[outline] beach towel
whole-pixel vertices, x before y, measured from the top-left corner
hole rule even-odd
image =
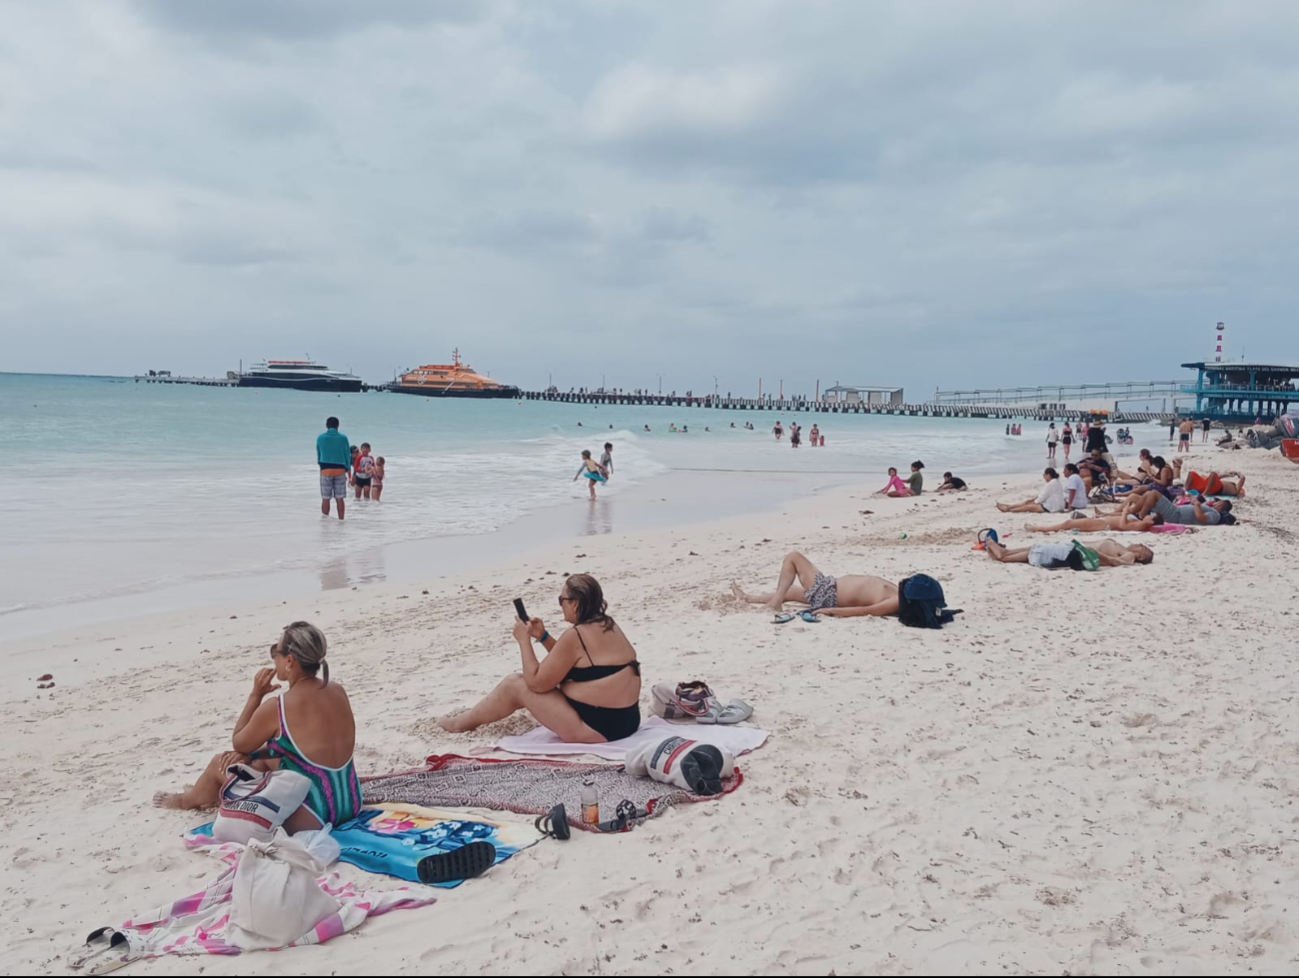
[[[454,812],[408,804],[367,804],[357,817],[332,830],[331,837],[340,847],[340,859],[367,871],[419,883],[417,868],[421,858],[456,849],[475,841],[487,841],[496,848],[495,865],[539,841],[544,836],[531,822],[498,819],[484,812]],[[210,846],[213,842],[210,823],[186,834],[185,841],[190,848]],[[454,880],[430,885],[449,889],[460,885],[465,880]],[[454,803],[474,807],[494,807],[471,801]]]
[[[633,775],[618,766],[601,763],[580,763],[540,758],[478,759],[452,755],[431,755],[422,770],[364,779],[362,785],[365,804],[452,806],[470,805],[536,816],[546,814],[557,804],[564,804],[570,826],[597,832],[597,828],[581,821],[581,797],[585,783],[592,780],[598,794],[601,819],[613,820],[618,803],[629,800],[642,815],[627,822],[625,829],[661,813],[674,804],[706,801],[735,791],[744,780],[738,768],[723,783],[719,796],[695,795],[684,789]]]
[[[237,843],[212,844],[205,849],[224,864],[223,872],[201,890],[126,921],[115,930],[126,939],[107,949],[107,932],[102,948],[81,949],[69,956],[69,965],[87,974],[103,974],[134,961],[167,955],[238,954],[255,950],[272,950],[321,943],[358,927],[365,919],[395,910],[426,906],[436,901],[428,890],[416,891],[403,887],[382,891],[361,890],[355,883],[344,882],[334,873],[316,879],[323,893],[339,903],[339,909],[298,938],[284,945],[274,945],[232,923],[231,912],[237,865],[246,847]]]
[[[590,744],[565,742],[545,727],[538,727],[522,735],[503,738],[497,746],[508,754],[557,756],[590,755],[617,762],[624,761],[628,752],[659,741],[668,736],[683,735],[683,730],[688,730],[691,739],[716,746],[736,756],[762,747],[769,735],[767,731],[747,725],[709,726],[673,724],[657,716],[644,721],[636,733],[622,740]]]

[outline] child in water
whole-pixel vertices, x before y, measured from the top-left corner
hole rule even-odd
[[[371,491],[371,498],[376,501],[380,500],[382,493],[386,462],[384,456],[377,457],[375,468],[373,473]]]
[[[588,480],[590,498],[593,502],[596,497],[595,483],[605,483],[607,479],[602,467],[593,459],[590,450],[583,450],[581,454],[583,461],[573,481],[576,482],[578,478],[585,476]]]

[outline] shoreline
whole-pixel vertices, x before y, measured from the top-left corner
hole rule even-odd
[[[190,890],[212,864],[183,850],[177,835],[197,817],[148,808],[151,793],[187,782],[228,739],[231,721],[275,631],[292,617],[313,620],[330,636],[334,677],[347,687],[358,719],[357,765],[363,775],[408,768],[429,753],[468,753],[533,725],[520,715],[470,735],[444,734],[434,718],[468,703],[518,663],[508,628],[515,596],[548,619],[563,572],[595,573],[644,665],[646,684],[699,678],[751,702],[772,741],[742,761],[746,785],[718,804],[673,811],[625,835],[542,844],[424,910],[372,920],[357,936],[277,956],[283,974],[406,968],[472,973],[642,973],[690,963],[700,973],[1115,973],[1193,970],[1287,972],[1299,905],[1299,874],[1277,856],[1293,837],[1294,741],[1277,726],[1290,712],[1292,634],[1284,608],[1257,595],[1287,585],[1298,527],[1292,466],[1272,453],[1197,451],[1192,457],[1247,472],[1251,493],[1240,514],[1256,522],[1154,540],[1155,564],[1088,574],[999,565],[969,547],[977,530],[992,524],[1020,544],[1033,517],[998,514],[992,500],[1031,495],[1037,473],[984,477],[967,493],[894,500],[843,487],[759,513],[673,529],[585,537],[514,556],[469,578],[446,573],[409,589],[391,583],[315,594],[306,600],[133,620],[44,644],[44,652],[76,654],[85,673],[42,693],[20,681],[3,773],[16,792],[1,850],[11,883],[0,897],[17,934],[4,951],[5,971],[49,971],[85,932]],[[908,630],[885,618],[782,625],[729,596],[729,582],[768,587],[788,549],[801,549],[828,573],[933,574],[964,614],[943,631]],[[71,848],[89,818],[107,830],[90,845],[93,886]],[[192,959],[153,961],[151,974],[192,974]],[[242,960],[204,958],[206,974],[241,974]],[[556,892],[574,911],[556,916]],[[487,910],[506,907],[508,927]]]

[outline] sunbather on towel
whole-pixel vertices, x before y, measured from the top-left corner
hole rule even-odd
[[[153,801],[160,807],[194,809],[216,807],[230,765],[243,762],[263,771],[283,769],[302,773],[312,785],[306,802],[283,823],[288,832],[319,828],[326,823],[337,825],[354,817],[361,809],[361,791],[352,760],[355,741],[355,721],[345,689],[329,680],[325,636],[314,625],[299,621],[288,626],[270,650],[271,666],[257,671],[252,690],[237,721],[232,740],[233,750],[216,755],[195,784],[178,793],[157,793]],[[280,687],[287,682],[287,691],[271,701],[265,698]]]
[[[835,617],[880,616],[896,614],[899,608],[898,585],[870,575],[854,575],[837,578],[823,574],[800,552],[790,552],[783,560],[775,592],[751,595],[733,583],[732,590],[736,597],[745,602],[765,605],[773,611],[780,612],[786,602],[806,604],[816,613]]]
[[[1149,532],[1153,526],[1162,525],[1165,521],[1157,512],[1140,519],[1134,516],[1104,516],[1069,520],[1059,524],[1049,526],[1027,527],[1028,532],[1056,532],[1074,530],[1081,532]]]
[[[1017,549],[1010,549],[991,539],[986,539],[983,544],[990,558],[1001,563],[1027,563],[1033,566],[1051,569],[1066,567],[1081,569],[1082,564],[1081,556],[1070,541],[1059,543],[1040,543]],[[1105,539],[1095,543],[1085,544],[1099,555],[1101,567],[1129,566],[1135,563],[1148,564],[1153,561],[1153,550],[1141,544],[1125,546],[1112,539]]]
[[[567,743],[597,743],[624,739],[639,730],[641,677],[635,649],[608,613],[601,586],[591,575],[580,574],[567,578],[558,598],[565,620],[572,626],[557,639],[551,636],[540,618],[514,622],[513,634],[520,647],[522,670],[506,677],[481,702],[466,711],[439,719],[441,726],[449,732],[465,732],[503,719],[523,709]],[[548,652],[544,660],[537,660],[532,641],[540,641]]]

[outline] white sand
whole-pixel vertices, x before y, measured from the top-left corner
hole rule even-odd
[[[1073,974],[1279,974],[1299,971],[1296,746],[1293,592],[1299,470],[1271,453],[1198,454],[1250,473],[1249,525],[1153,539],[1155,565],[1083,574],[998,565],[968,548],[976,530],[994,524],[1020,545],[1029,517],[997,515],[990,500],[1031,496],[1037,480],[1027,475],[956,496],[892,501],[849,492],[802,501],[781,514],[644,537],[594,536],[464,581],[322,594],[307,602],[138,621],[8,646],[4,660],[26,662],[4,730],[5,831],[0,836],[0,917],[7,922],[0,964],[6,973],[62,971],[67,951],[90,930],[186,893],[214,873],[214,862],[183,850],[178,836],[195,816],[149,808],[152,792],[186,782],[221,747],[277,627],[303,616],[327,629],[335,678],[347,685],[359,717],[358,763],[363,774],[408,767],[432,752],[460,752],[531,725],[523,716],[474,735],[446,736],[431,719],[478,696],[518,661],[509,633],[512,597],[551,619],[562,572],[590,570],[605,583],[612,610],[636,644],[649,680],[702,678],[750,699],[774,740],[742,763],[749,781],[729,800],[672,811],[627,835],[546,842],[422,910],[393,913],[325,946],[241,959],[169,959],[131,966],[141,974],[237,973],[701,974],[1020,973]],[[966,615],[940,633],[867,618],[773,627],[766,612],[737,605],[727,586],[771,587],[781,554],[797,546],[831,573],[934,574]],[[55,690],[35,693],[41,662],[58,663]]]

